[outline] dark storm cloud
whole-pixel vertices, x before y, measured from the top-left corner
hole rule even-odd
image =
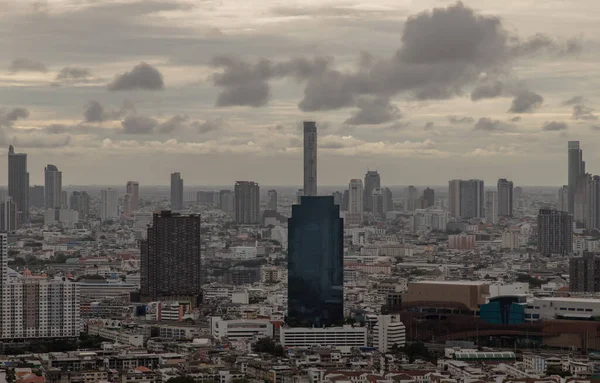
[[[86,79],[92,75],[91,71],[87,68],[71,67],[65,67],[56,75],[56,80],[77,80]]]
[[[516,57],[559,49],[560,44],[542,35],[523,41],[509,33],[497,18],[479,14],[459,2],[447,8],[439,8],[410,17],[404,25],[400,48],[391,57],[360,60],[360,67],[355,70],[343,70],[336,68],[331,60],[317,58],[312,62],[303,60],[305,70],[301,73],[288,69],[290,62],[273,63],[265,59],[259,59],[255,64],[239,60],[217,58],[217,66],[223,67],[223,72],[213,75],[213,84],[222,89],[216,103],[220,106],[232,106],[236,105],[258,107],[266,105],[270,98],[269,80],[282,77],[293,77],[304,85],[304,96],[298,107],[304,111],[322,111],[357,106],[357,100],[364,95],[388,98],[401,94],[421,100],[438,99],[447,99],[463,93],[463,88],[476,83],[482,73],[504,72],[510,70],[511,62]],[[475,98],[487,96],[498,92],[498,86],[476,91]]]
[[[474,118],[473,118],[469,116],[461,116],[451,115],[447,117],[448,121],[453,124],[470,124],[474,122]]]
[[[586,102],[587,100],[582,96],[575,96],[571,98],[562,102],[561,105],[566,106],[570,106],[578,104],[582,104]]]
[[[539,108],[542,104],[544,100],[542,96],[533,92],[529,91],[519,91],[515,96],[512,101],[511,106],[508,112],[515,113],[529,113],[534,111]]]
[[[582,104],[578,104],[573,106],[573,111],[572,118],[576,120],[597,120],[599,117],[593,114],[594,109],[586,106]]]
[[[547,122],[542,126],[542,130],[545,131],[559,131],[566,130],[568,129],[568,125],[566,123],[562,122],[553,121],[551,122]]]
[[[12,126],[14,122],[20,119],[25,119],[29,117],[30,113],[28,109],[20,107],[10,109],[6,110],[0,109],[0,126]]]
[[[507,123],[501,121],[488,118],[481,118],[474,124],[474,129],[480,131],[494,132],[498,132],[510,130],[513,126]]]
[[[113,81],[108,86],[109,91],[147,90],[151,91],[162,90],[164,89],[164,83],[162,74],[154,67],[144,62],[142,62],[136,66],[130,71],[117,75]]]
[[[17,58],[11,62],[9,69],[10,73],[25,72],[39,72],[46,73],[48,70],[44,63],[25,58]]]
[[[495,81],[493,82],[480,85],[473,89],[470,96],[472,101],[477,101],[482,99],[486,99],[495,98],[501,96],[504,90],[504,84],[500,81]]]
[[[354,125],[376,125],[385,123],[399,119],[401,116],[399,108],[391,104],[389,99],[385,98],[379,98],[363,97],[358,99],[356,104],[359,109],[348,119],[345,122],[345,124]]]
[[[149,117],[141,116],[128,116],[121,122],[123,129],[122,133],[127,134],[149,134],[153,132],[155,128],[159,125],[157,120]]]

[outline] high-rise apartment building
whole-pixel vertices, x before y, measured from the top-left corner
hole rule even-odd
[[[80,219],[89,215],[90,203],[90,197],[86,191],[73,191],[73,192],[70,198],[70,209],[78,212]]]
[[[498,192],[494,190],[489,190],[485,192],[485,213],[486,223],[491,224],[498,224]]]
[[[567,212],[564,212],[551,209],[540,209],[538,216],[538,250],[543,255],[566,255],[572,253],[573,249],[573,216]]]
[[[592,293],[596,292],[600,292],[600,257],[598,254],[590,252],[584,252],[582,256],[578,257],[573,257],[569,259],[569,292],[588,292]]]
[[[394,206],[393,205],[393,198],[391,190],[387,187],[383,187],[385,188],[382,188],[383,198],[383,207],[384,213],[389,213],[387,212],[393,211]]]
[[[278,207],[278,195],[277,190],[272,189],[268,191],[268,195],[267,210],[277,211]]]
[[[450,180],[449,183],[449,208],[450,212],[453,217],[460,217],[460,190],[461,180]]]
[[[38,185],[34,185],[29,188],[29,205],[33,207],[40,208],[44,208],[45,206],[45,193],[44,186]]]
[[[574,202],[574,211],[573,218],[577,227],[591,230],[599,227],[600,221],[600,177],[585,173],[578,177],[575,189]]]
[[[343,247],[343,221],[340,217],[340,211],[339,206],[334,204],[332,195],[320,197],[303,197],[300,205],[292,205],[292,215],[288,222],[288,312],[287,323],[293,327],[326,327],[342,324],[344,319],[344,310]]]
[[[27,171],[27,154],[23,153],[15,153],[14,148],[11,144],[9,147],[8,160],[8,194],[17,205],[19,220],[19,222],[27,222],[29,219],[29,174]]]
[[[44,170],[45,182],[45,209],[58,209],[62,208],[62,174],[55,165],[48,164]]]
[[[390,353],[394,347],[404,347],[406,344],[406,329],[400,318],[400,315],[379,315],[376,323],[373,328],[373,346],[377,348],[380,353]]]
[[[260,223],[260,189],[258,184],[251,181],[237,181],[235,185],[235,221],[239,224],[256,224]]]
[[[418,203],[419,199],[418,190],[415,186],[407,186],[404,191],[404,210],[407,212],[414,212],[417,208],[421,208]]]
[[[363,199],[364,203],[364,210],[368,212],[372,212],[372,198],[371,198],[373,190],[381,187],[381,182],[379,173],[376,171],[367,171],[364,180],[364,195]]]
[[[506,179],[499,179],[497,183],[498,199],[498,215],[505,217],[512,217],[513,213],[513,182]]]
[[[358,224],[362,224],[363,220],[364,205],[363,198],[364,194],[362,181],[359,179],[352,179],[349,184],[349,197],[348,208],[347,212],[345,216],[347,224],[357,225]]]
[[[460,181],[460,217],[465,219],[476,218],[483,218],[484,216],[485,201],[484,194],[484,182],[481,180],[474,179],[470,180],[466,180]]]
[[[568,208],[568,212],[573,215],[575,211],[575,196],[576,188],[579,176],[585,174],[585,163],[583,162],[582,151],[580,147],[579,141],[568,141],[568,189],[569,193]]]
[[[569,190],[567,185],[563,185],[558,191],[558,197],[557,210],[562,211],[568,212],[569,206],[569,197],[568,190]]]
[[[181,175],[179,172],[171,173],[171,191],[170,195],[171,207],[172,210],[183,210],[183,200],[184,202],[183,193],[184,181],[181,177]]]
[[[198,302],[197,298],[201,296],[201,215],[183,215],[169,211],[163,211],[153,215],[153,226],[148,228],[147,239],[141,243],[141,294],[145,300],[153,301],[170,299],[175,300],[184,298],[192,300],[195,306]]]
[[[334,203],[337,205],[342,206],[343,196],[341,192],[337,191],[336,191],[332,193],[332,195],[334,198]]]
[[[116,189],[109,188],[107,189],[101,190],[101,202],[100,217],[102,222],[109,220],[114,220],[119,219],[120,214],[119,213],[118,197],[118,193]]]
[[[426,188],[423,193],[424,206],[421,207],[424,208],[429,208],[434,206],[435,204],[435,194],[434,190],[430,188]]]
[[[235,196],[233,190],[219,190],[219,208],[223,211],[233,216],[235,213]]]
[[[126,185],[126,192],[129,197],[129,202],[126,208],[126,212],[131,213],[129,212],[134,212],[139,210],[139,183],[135,181],[128,181]]]
[[[384,206],[384,198],[383,191],[381,188],[377,188],[373,190],[372,197],[373,214],[380,216],[381,216],[385,215]]]
[[[342,202],[341,207],[342,211],[348,211],[349,207],[349,190],[347,189],[343,191]]]
[[[18,219],[18,214],[16,204],[10,196],[5,199],[0,201],[0,232],[6,232],[13,231],[17,229]]]
[[[304,121],[304,189],[304,195],[309,196],[317,196],[317,127],[315,122],[311,121]]]

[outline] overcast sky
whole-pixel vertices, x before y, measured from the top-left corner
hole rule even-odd
[[[385,185],[441,185],[454,178],[480,178],[491,184],[499,178],[509,178],[519,185],[557,185],[567,183],[567,140],[580,140],[589,172],[600,173],[600,156],[594,146],[600,133],[600,110],[595,111],[600,95],[599,66],[600,2],[596,0],[466,0],[461,3],[436,0],[181,0],[46,0],[0,0],[0,139],[5,155],[0,156],[1,184],[6,184],[7,148],[12,143],[18,152],[28,153],[31,184],[43,183],[43,167],[50,162],[63,171],[63,184],[123,184],[130,179],[145,184],[168,184],[171,172],[180,171],[187,185],[221,185],[244,179],[275,185],[298,185],[302,183],[302,120],[316,120],[319,128],[318,179],[321,185],[344,185],[352,178],[362,178],[367,169],[378,169]]]

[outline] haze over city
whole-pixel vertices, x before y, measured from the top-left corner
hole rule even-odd
[[[42,184],[45,164],[56,164],[64,174],[63,184],[121,185],[133,177],[143,185],[168,185],[170,172],[181,171],[188,185],[231,185],[235,179],[252,179],[264,185],[299,185],[302,171],[302,120],[314,120],[319,126],[319,185],[344,185],[369,170],[377,169],[389,185],[445,185],[450,178],[479,178],[491,184],[503,176],[520,185],[562,185],[567,170],[563,152],[568,139],[589,142],[596,138],[600,125],[595,110],[598,97],[598,26],[595,16],[600,10],[598,1],[524,1],[482,0],[457,2],[435,1],[346,0],[285,2],[264,0],[242,3],[231,1],[113,1],[89,2],[60,0],[52,1],[0,1],[0,144],[29,154],[30,184]],[[593,171],[600,158],[595,150],[587,150],[588,169]],[[7,156],[0,156],[0,168],[7,169]]]

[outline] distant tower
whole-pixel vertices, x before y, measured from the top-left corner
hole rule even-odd
[[[278,195],[276,190],[272,189],[268,191],[268,197],[267,210],[277,211],[278,205]]]
[[[257,183],[250,181],[237,181],[235,185],[235,221],[239,224],[255,224],[260,223],[260,189]]]
[[[304,195],[309,196],[317,196],[317,130],[316,123],[311,121],[305,121],[304,126]]]
[[[494,190],[489,190],[485,192],[485,216],[487,224],[498,224],[498,192]]]
[[[139,183],[135,181],[128,181],[126,185],[126,192],[129,196],[129,205],[127,208],[128,212],[134,212],[139,210]]]
[[[44,170],[45,178],[45,209],[60,209],[62,206],[62,174],[55,165],[48,164]]]
[[[90,198],[86,191],[73,191],[73,192],[70,198],[70,209],[75,210],[79,213],[79,217],[82,218],[88,216],[89,212]]]
[[[119,218],[118,193],[116,189],[109,188],[101,191],[101,213],[100,215],[101,221],[114,220]]]
[[[569,190],[567,185],[563,185],[558,191],[558,197],[557,210],[562,211],[568,212],[569,196]]]
[[[29,219],[29,174],[27,171],[27,154],[23,153],[15,153],[14,148],[11,144],[9,147],[8,160],[8,194],[16,204],[19,218],[19,222],[27,222]]]
[[[364,206],[364,202],[363,198],[364,194],[362,181],[359,179],[352,179],[349,184],[349,194],[348,211],[346,215],[346,224],[360,224],[363,222]]]
[[[461,184],[461,180],[450,180],[449,183],[449,209],[452,216],[456,217],[460,217],[460,202]]]
[[[513,182],[506,179],[499,179],[497,183],[498,197],[498,215],[506,217],[512,217],[513,213]]]
[[[538,250],[543,255],[566,255],[573,252],[573,217],[570,213],[549,209],[540,209],[538,216]]]
[[[423,193],[423,196],[424,204],[426,208],[433,207],[435,204],[435,194],[434,190],[430,188],[426,188]]]
[[[460,181],[460,217],[465,219],[474,218],[484,218],[484,182],[481,180],[474,179],[468,180]]]
[[[393,211],[393,198],[391,190],[387,187],[383,187],[385,188],[382,188],[383,198],[383,206],[384,214],[388,212]]]
[[[339,206],[333,203],[333,196],[323,196],[319,197],[302,197],[301,205],[292,205],[292,216],[288,221],[288,312],[287,323],[292,327],[323,327],[338,326],[342,324],[344,319],[343,230],[343,221],[340,217],[340,211]]]
[[[579,141],[569,141],[568,146],[568,213],[574,214],[575,206],[575,195],[578,178],[585,173],[585,165],[582,158],[582,152]]]
[[[375,188],[381,188],[381,181],[379,173],[376,171],[367,171],[364,181],[364,210],[368,212],[372,212],[372,193]]]
[[[181,177],[181,175],[179,172],[171,173],[171,210],[183,210],[183,189],[184,181]]]
[[[404,210],[407,212],[411,212],[416,210],[419,206],[418,205],[417,207],[419,198],[418,193],[418,189],[413,186],[409,186],[405,188],[404,195]]]

